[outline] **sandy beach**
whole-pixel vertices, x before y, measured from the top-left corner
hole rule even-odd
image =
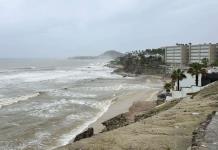
[[[100,132],[101,132],[104,127],[101,123],[116,116],[122,113],[129,112],[130,108],[134,104],[140,103],[148,101],[152,101],[156,100],[156,97],[157,93],[161,90],[155,89],[151,89],[149,90],[135,90],[127,93],[123,93],[113,99],[113,102],[106,113],[105,113],[94,123],[89,126],[94,128],[95,135],[96,134]],[[142,108],[139,109],[146,109],[141,106]]]
[[[217,94],[218,86],[218,82],[213,83],[203,89],[192,97],[187,97],[182,99],[178,99],[173,101],[169,101],[162,105],[161,105],[155,109],[161,111],[149,117],[148,118],[145,112],[145,118],[141,118],[142,120],[133,123],[124,127],[119,128],[115,130],[110,131],[79,141],[75,143],[71,143],[58,149],[62,150],[83,149],[114,149],[118,150],[135,149],[147,149],[164,150],[168,149],[185,150],[198,147],[198,144],[201,144],[199,138],[193,142],[193,135],[198,134],[199,126],[204,122],[211,118],[211,114],[217,111],[218,106],[217,104],[218,92]],[[200,145],[200,149],[208,149],[206,144],[203,142],[204,146]],[[217,146],[214,143],[213,146]]]

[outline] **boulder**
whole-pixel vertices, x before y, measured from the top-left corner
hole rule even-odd
[[[94,129],[92,128],[88,128],[87,130],[79,134],[75,137],[74,142],[79,141],[79,140],[91,137],[94,135]]]
[[[105,127],[105,130],[104,128],[103,132],[108,131],[119,128],[125,126],[129,124],[129,122],[125,113],[123,114],[121,114],[104,122],[102,123]]]

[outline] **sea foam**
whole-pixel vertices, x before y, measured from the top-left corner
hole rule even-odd
[[[71,140],[75,138],[76,136],[77,135],[83,131],[87,128],[93,123],[97,121],[109,108],[113,99],[109,99],[111,100],[108,100],[100,104],[97,104],[96,107],[102,110],[94,117],[86,120],[83,124],[76,128],[71,131],[70,133],[66,134],[65,134],[61,136],[59,142],[61,147],[62,146],[68,144]]]
[[[25,95],[16,97],[6,98],[1,98],[0,101],[0,108],[2,108],[4,106],[10,105],[21,101],[25,101],[32,98],[36,97],[40,95],[40,93],[32,93],[34,94]]]

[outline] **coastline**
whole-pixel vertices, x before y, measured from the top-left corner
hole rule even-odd
[[[114,130],[107,132],[102,133],[92,137],[79,141],[75,143],[71,143],[58,149],[62,150],[79,149],[146,149],[179,149],[177,150],[191,149],[195,144],[195,142],[193,146],[193,134],[196,129],[198,129],[201,124],[208,120],[208,115],[214,114],[218,107],[217,102],[217,88],[218,82],[213,83],[203,89],[196,95],[193,97],[187,97],[168,102],[157,108],[164,108],[160,113],[156,113],[152,110],[155,115],[147,117],[148,113],[147,115],[145,111],[145,118],[140,121],[135,122],[127,126]]]
[[[158,89],[154,90],[155,89],[151,89],[146,91],[144,90],[135,90],[127,93],[123,93],[115,97],[112,103],[109,107],[107,111],[93,123],[88,126],[94,128],[94,133],[97,134],[101,132],[104,128],[104,127],[102,124],[102,122],[106,121],[120,114],[124,113],[129,112],[130,107],[135,103],[137,102],[154,101],[156,100],[156,95],[159,91]]]
[[[71,139],[69,143],[73,143],[75,137],[89,128],[93,128],[94,130],[94,134],[96,135],[100,133],[105,127],[102,123],[105,121],[112,119],[112,118],[124,113],[130,113],[130,108],[131,110],[134,104],[139,105],[140,105],[141,102],[143,105],[147,105],[142,103],[151,102],[155,103],[156,97],[158,93],[162,90],[163,90],[162,86],[163,80],[162,76],[156,75],[142,75],[135,77],[138,80],[146,81],[145,87],[146,86],[150,87],[147,89],[139,89],[126,92],[126,91],[121,92],[111,98],[111,105],[106,108],[104,112],[103,112],[97,117],[94,120],[90,121],[90,124],[85,124],[86,128],[82,128],[78,130],[80,130],[80,132],[77,131],[77,134]],[[146,106],[142,106],[138,112],[145,111],[143,110],[148,109],[149,106],[145,108],[144,107]],[[153,88],[154,84],[156,87],[158,84],[158,87]],[[136,111],[134,107],[132,112]],[[67,143],[63,144],[66,145]]]
[[[140,105],[141,102],[143,105],[140,109],[142,110],[138,111],[139,112],[146,110],[147,108],[151,106],[145,107],[146,103],[147,102],[151,102],[155,103],[156,97],[158,93],[162,90],[163,90],[163,80],[162,76],[154,75],[155,76],[149,75],[141,75],[133,78],[137,79],[135,80],[146,81],[144,85],[148,88],[142,89],[136,89],[129,91],[122,91],[110,98],[111,101],[108,107],[103,110],[105,111],[102,112],[97,116],[93,119],[88,122],[80,128],[78,128],[72,132],[74,136],[72,138],[72,134],[68,134],[64,135],[61,141],[62,145],[63,146],[67,144],[73,143],[76,136],[80,134],[85,132],[88,128],[92,128],[94,129],[94,133],[92,134],[96,135],[102,132],[102,130],[106,128],[105,127],[102,123],[105,121],[109,120],[121,114],[125,113],[129,113],[131,108],[134,104],[139,105]],[[134,109],[133,107],[133,113],[134,111],[135,107]],[[151,109],[153,108],[152,106]]]

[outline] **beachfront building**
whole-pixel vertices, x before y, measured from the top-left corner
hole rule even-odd
[[[215,62],[215,61],[218,57],[218,48],[217,50],[218,45],[217,44],[213,44],[209,43],[211,44],[199,44],[195,45],[189,44],[189,64],[194,63],[194,62],[201,63],[202,59],[207,58],[210,65],[211,64]]]
[[[206,44],[199,44],[193,45],[190,43],[188,44],[176,44],[176,46],[170,46],[164,47],[165,51],[165,63],[172,66],[186,66],[189,64],[197,62],[197,63],[201,63],[202,59],[207,58],[209,64],[213,64],[218,58],[218,43],[216,44],[210,44],[212,43]]]
[[[189,58],[189,46],[186,44],[178,44],[175,46],[170,46],[164,47],[165,51],[165,63],[170,65],[179,66],[183,66],[188,64]]]
[[[216,57],[218,60],[218,43],[216,43]]]

